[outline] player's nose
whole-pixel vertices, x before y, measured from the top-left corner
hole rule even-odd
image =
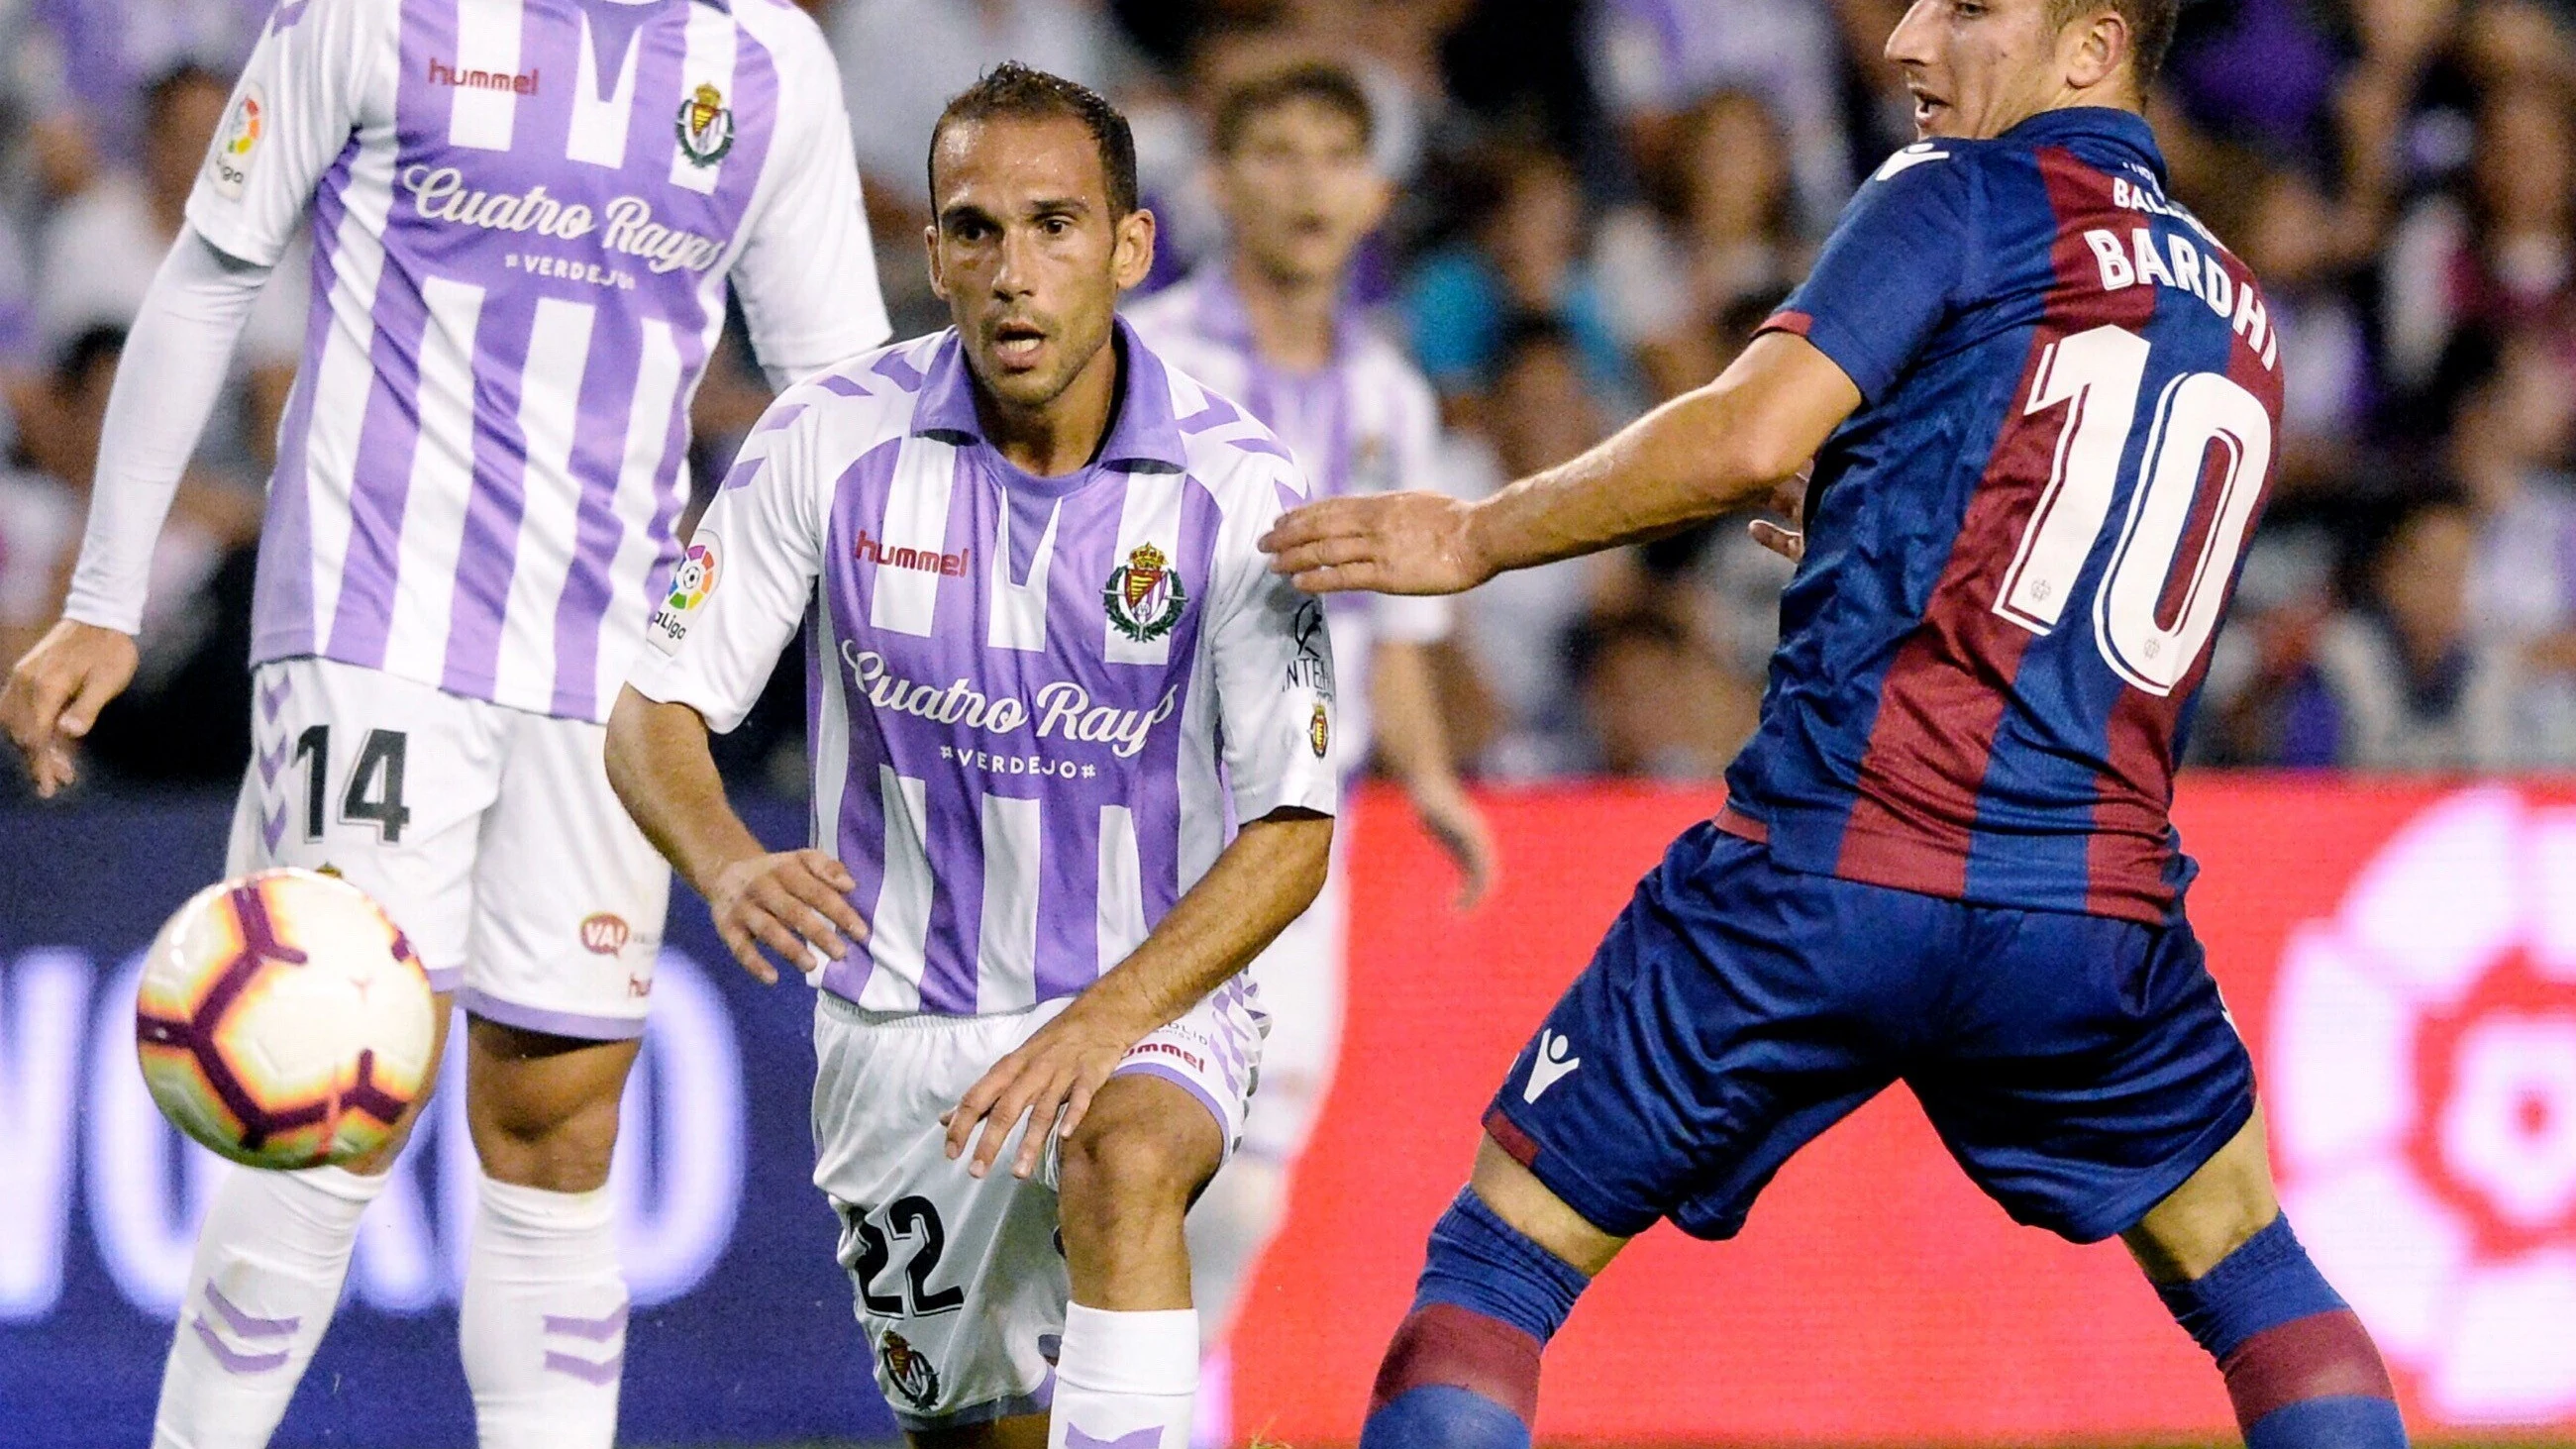
[[[1928,43],[1935,20],[1933,12],[1948,0],[1913,0],[1886,42],[1883,55],[1890,63],[1909,68],[1921,67],[1929,63]]]

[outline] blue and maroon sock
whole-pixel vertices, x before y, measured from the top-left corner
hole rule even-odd
[[[2407,1439],[2387,1371],[2363,1324],[2317,1271],[2284,1216],[2260,1231],[2206,1274],[2190,1282],[2157,1285],[2157,1291],[2181,1325],[2218,1361],[2248,1449],[2404,1449]]]
[[[1462,1191],[1433,1229],[1413,1309],[1398,1330],[1376,1377],[1360,1449],[1530,1449],[1543,1347],[1566,1319],[1589,1278],[1507,1224],[1469,1189]]]

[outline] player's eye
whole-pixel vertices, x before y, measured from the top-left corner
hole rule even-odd
[[[1061,237],[1073,230],[1070,219],[1059,215],[1044,218],[1040,224],[1045,233],[1051,237]]]

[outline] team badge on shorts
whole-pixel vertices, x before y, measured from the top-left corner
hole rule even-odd
[[[1102,593],[1109,621],[1119,632],[1135,642],[1151,642],[1169,633],[1179,620],[1188,600],[1185,589],[1164,552],[1149,542],[1131,550],[1126,563],[1113,570]]]
[[[939,1380],[935,1369],[926,1356],[914,1349],[901,1334],[889,1331],[883,1337],[881,1353],[889,1384],[916,1410],[929,1410],[939,1397]]]
[[[681,104],[675,122],[679,148],[692,164],[701,167],[713,166],[728,153],[734,141],[734,118],[719,89],[711,83],[701,82]]]
[[[578,934],[584,948],[592,954],[614,956],[623,950],[631,937],[631,929],[623,918],[613,913],[599,912],[586,917],[579,923]]]
[[[1329,719],[1326,706],[1320,703],[1314,706],[1308,728],[1308,738],[1314,754],[1319,760],[1328,754],[1330,735]]]

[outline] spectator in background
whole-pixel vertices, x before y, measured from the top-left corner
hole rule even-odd
[[[129,325],[182,226],[186,202],[229,102],[229,82],[195,65],[184,65],[157,78],[143,93],[146,122],[140,172],[112,167],[54,212],[41,234],[36,275],[36,305],[40,334],[51,351],[94,329]],[[303,341],[307,261],[291,257],[260,296],[243,336],[241,359],[212,420],[199,456],[246,476],[263,476],[274,460],[274,437],[294,376]]]
[[[1592,616],[1569,635],[1566,651],[1579,698],[1588,751],[1579,764],[1587,774],[1681,782],[1717,780],[1756,728],[1760,692],[1724,671],[1682,623],[1657,613],[1637,611]]]
[[[2237,174],[2258,178],[2245,190],[2242,220],[2219,211],[2209,216],[2262,281],[2271,325],[2280,341],[2285,397],[2280,453],[2282,494],[2310,491],[2350,475],[2355,445],[2366,436],[2377,390],[2365,314],[2353,300],[2355,277],[2336,244],[2335,204],[2302,168],[2266,166],[2244,157]]]
[[[1842,119],[1843,40],[1827,0],[1595,0],[1592,13],[1592,64],[1594,87],[1615,119],[1642,170],[1654,174],[1680,149],[1683,118],[1706,96],[1729,87],[1757,94],[1784,123],[1803,231],[1819,235],[1828,229],[1850,195],[1853,179]]]
[[[2464,326],[2547,328],[2560,346],[2576,346],[2576,117],[2566,90],[2555,81],[2523,80],[2486,94],[2480,107],[2476,146],[2465,198],[2436,194],[2417,207],[2390,237],[2384,268],[2388,362],[2396,381],[2410,386],[2427,380],[2453,335]]]
[[[1788,152],[1779,124],[1767,105],[1750,91],[1720,90],[1699,101],[1681,121],[1669,176],[1654,188],[1660,206],[1622,209],[1605,224],[1600,252],[1609,324],[1636,355],[1654,398],[1667,399],[1708,382],[1744,342],[1728,319],[1749,306],[1763,310],[1786,295],[1812,261],[1812,249],[1795,228]]]
[[[2393,509],[2384,527],[2359,540],[2349,577],[2354,604],[2325,624],[2311,665],[2284,701],[2279,763],[2384,771],[2492,771],[2576,761],[2566,719],[2549,719],[2538,709],[2520,651],[2512,643],[2475,632],[2469,596],[2479,528],[2470,500],[2452,489],[2424,491]]]
[[[84,746],[110,771],[126,779],[216,785],[234,783],[248,754],[249,684],[242,662],[248,655],[250,586],[263,500],[256,490],[193,472],[183,480],[154,550],[135,681],[97,720]],[[19,467],[8,478],[0,515],[0,587],[12,612],[36,576],[44,580],[37,633],[58,616],[69,584],[98,455],[101,425],[125,339],[123,328],[99,325],[71,339],[23,422]]]
[[[2444,369],[2457,400],[2449,430],[2450,467],[2477,519],[2477,538],[2470,566],[2470,623],[2481,635],[2523,647],[2537,670],[2576,673],[2576,486],[2567,471],[2576,434],[2576,365],[2530,334],[2499,341],[2480,333],[2456,343]]]
[[[1535,144],[1516,142],[1495,146],[1471,164],[1465,212],[1472,218],[1470,239],[1432,253],[1416,269],[1404,296],[1416,361],[1445,395],[1473,392],[1495,378],[1506,359],[1508,320],[1532,315],[1552,320],[1575,345],[1590,387],[1611,396],[1630,392],[1630,366],[1610,319],[1585,227],[1586,201],[1566,160]]]

